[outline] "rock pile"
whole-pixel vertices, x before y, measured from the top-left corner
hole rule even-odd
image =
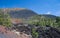
[[[38,38],[60,38],[60,31],[57,29],[49,26],[43,27],[32,25],[22,26],[24,25],[18,26],[18,24],[15,28],[19,29],[17,30],[24,33],[28,35],[31,35],[30,37],[34,38],[36,37],[32,35],[32,30],[32,28],[36,29],[36,31],[38,34]]]
[[[0,38],[31,38],[30,35],[28,35],[22,32],[19,32],[19,36],[18,33],[17,35],[18,31],[14,31],[14,33],[12,29],[11,31],[9,30],[4,26],[0,26]]]

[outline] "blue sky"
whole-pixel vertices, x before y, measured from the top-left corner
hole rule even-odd
[[[26,8],[34,11],[39,14],[52,14],[53,15],[60,16],[60,0],[0,0],[0,8]]]

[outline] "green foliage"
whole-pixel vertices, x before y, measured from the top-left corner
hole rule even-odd
[[[60,18],[58,16],[56,19],[52,18],[50,18],[43,16],[34,16],[30,18],[28,22],[28,23],[34,25],[32,24],[37,25],[43,26],[50,25],[51,27],[55,27],[55,28],[59,26],[60,26]]]
[[[12,27],[11,26],[10,16],[7,14],[5,14],[6,19],[5,17],[4,19],[3,24],[4,25],[8,27]]]
[[[60,17],[58,17],[57,16],[56,21],[58,27],[57,27],[60,31]]]
[[[34,16],[30,18],[28,22],[28,23],[33,25],[34,24],[35,25],[44,26],[48,25],[52,27],[57,28],[59,31],[60,29],[60,17],[56,17],[56,19],[52,18],[50,18],[42,16]],[[32,28],[32,35],[34,38],[38,38],[38,31],[37,33],[35,28]]]
[[[38,38],[38,32],[36,32],[36,29],[32,28],[32,35],[34,38]]]
[[[11,26],[10,17],[8,14],[4,14],[3,11],[2,13],[0,9],[0,25],[6,26],[9,27]]]

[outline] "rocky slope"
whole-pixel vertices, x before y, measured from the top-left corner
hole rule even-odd
[[[60,31],[58,29],[48,26],[44,27],[32,25],[28,25],[26,26],[22,24],[23,25],[16,25],[18,26],[14,25],[16,26],[12,28],[15,29],[17,29],[17,31],[22,32],[28,35],[31,35],[33,37],[31,38],[35,38],[37,37],[32,34],[32,30],[33,28],[37,30],[34,31],[38,33],[38,37],[36,38],[60,38]]]
[[[25,26],[25,25],[20,26],[22,25],[18,26],[18,25],[14,27],[15,28],[15,32],[14,29],[12,27],[13,30],[9,30],[5,27],[4,26],[0,26],[0,38],[35,38],[37,37],[32,35],[32,30],[30,29],[35,28],[36,30],[34,31],[38,32],[38,37],[36,38],[60,38],[60,31],[55,28],[53,28],[49,26],[43,27],[45,28],[36,26],[29,25]],[[16,29],[17,29],[17,30],[16,31]]]
[[[10,30],[4,26],[0,26],[0,38],[32,38],[30,36],[22,32],[22,33],[17,31],[11,30]]]

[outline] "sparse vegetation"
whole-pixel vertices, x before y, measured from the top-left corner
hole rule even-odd
[[[9,14],[4,14],[4,13],[0,11],[0,25],[7,26],[5,27],[10,27],[11,25],[10,18]]]
[[[34,25],[32,24],[37,25],[43,26],[50,25],[52,27],[56,28],[60,26],[60,21],[59,17],[54,18],[56,19],[52,18],[51,18],[43,16],[35,16],[31,17],[29,21],[28,20],[29,24],[30,24]]]
[[[32,16],[30,15],[31,13],[28,13],[28,15],[26,17],[24,17],[26,15],[26,12],[28,12],[28,11],[24,12],[25,14],[23,14],[21,15],[21,13],[16,11],[18,14],[16,15],[16,17],[15,17],[15,15],[11,17],[11,18],[14,18],[14,17],[19,19],[22,19],[23,20],[23,23],[20,24],[23,25],[22,27],[21,26],[18,26],[19,24],[14,24],[14,29],[16,30],[16,27],[18,31],[20,31],[20,32],[25,32],[25,33],[28,32],[27,34],[31,33],[31,34],[33,38],[37,38],[40,37],[39,34],[44,37],[45,36],[48,35],[49,38],[51,36],[51,37],[54,37],[54,35],[52,35],[52,33],[54,34],[52,31],[56,31],[55,33],[59,34],[60,35],[59,33],[60,33],[60,32],[57,33],[56,29],[58,30],[60,30],[60,17],[57,16],[55,17],[54,16],[48,16],[46,15],[46,16],[43,16],[43,15],[36,15],[36,14],[34,14],[34,12],[32,12],[32,14],[33,14],[32,17],[29,17],[27,18],[27,17],[29,15],[29,16]],[[4,14],[5,13],[0,10],[0,25],[6,26],[6,27],[11,27],[12,24],[10,20],[10,15],[7,13]],[[48,27],[51,28],[47,30],[47,28],[46,25],[48,25]],[[13,15],[13,14],[17,14],[15,12],[11,13]],[[24,26],[24,23],[27,23],[27,24],[25,24],[25,26]],[[41,27],[44,27],[41,29]],[[37,27],[36,29],[35,27]],[[23,18],[22,18],[23,15]],[[30,27],[29,24],[30,24]],[[16,21],[16,22],[18,22]],[[31,25],[33,25],[31,26]],[[27,31],[25,32],[25,31]],[[50,32],[48,33],[48,32]],[[22,12],[23,12],[23,11]],[[19,15],[20,14],[20,15]],[[17,15],[18,15],[18,16]],[[33,16],[34,15],[34,16]],[[36,16],[35,15],[36,15]],[[21,16],[21,17],[20,17]],[[49,26],[50,26],[50,27]],[[21,28],[22,28],[22,29]],[[55,29],[56,28],[56,29]],[[20,30],[21,29],[21,30]],[[37,31],[36,31],[37,30]],[[40,33],[41,32],[41,33]],[[46,34],[47,33],[47,34]],[[51,33],[51,34],[50,33]],[[45,35],[44,35],[45,34]],[[52,36],[51,35],[52,35]]]

